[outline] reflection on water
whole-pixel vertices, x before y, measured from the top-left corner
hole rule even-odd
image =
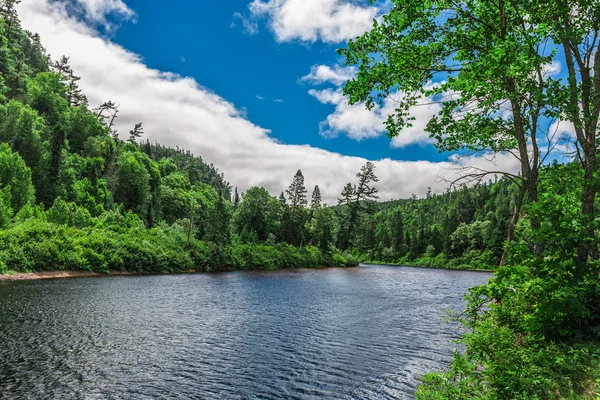
[[[0,399],[386,399],[411,398],[420,376],[426,371],[445,367],[451,355],[457,328],[443,321],[446,308],[463,308],[462,295],[467,288],[485,282],[490,275],[484,273],[376,266],[350,269],[337,269],[76,279],[47,281],[0,282]]]

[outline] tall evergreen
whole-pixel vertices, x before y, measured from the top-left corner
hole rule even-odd
[[[286,191],[289,202],[290,207],[295,211],[307,205],[307,197],[306,199],[307,191],[304,181],[304,177],[301,171],[302,170],[298,170],[295,175],[289,187]]]
[[[317,184],[314,188],[312,195],[310,208],[313,213],[321,207],[322,198],[321,197],[321,193],[318,185]]]
[[[237,209],[240,203],[240,197],[239,195],[237,185],[235,188],[233,200],[233,206],[234,210],[238,210]]]
[[[289,204],[284,210],[284,216],[286,228],[285,236],[288,243],[295,245],[302,245],[304,241],[305,227],[306,220],[305,207],[308,203],[306,196],[307,192],[304,182],[304,177],[300,169],[298,170],[295,175],[289,187],[286,191],[288,196]],[[285,216],[286,212],[289,215]]]

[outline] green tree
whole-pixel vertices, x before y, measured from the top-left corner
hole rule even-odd
[[[151,197],[150,174],[140,159],[138,153],[127,151],[120,155],[117,163],[116,174],[116,182],[114,190],[114,197],[115,201],[123,204],[126,210],[131,210],[143,218],[147,215],[152,200]]]
[[[243,200],[239,205],[236,210],[233,218],[235,227],[238,234],[247,233],[253,233],[258,241],[262,242],[266,242],[269,237],[278,233],[282,208],[278,200],[270,195],[266,189],[257,187],[252,187],[243,195]]]
[[[230,236],[229,231],[229,226],[231,215],[230,211],[223,197],[220,194],[215,206],[212,210],[209,217],[210,222],[207,226],[205,239],[220,246],[226,245],[229,241]]]
[[[397,253],[401,252],[403,248],[402,246],[404,243],[404,229],[403,218],[401,210],[397,209],[393,211],[391,219],[391,242],[393,250]]]
[[[314,212],[321,208],[321,201],[322,203],[321,193],[318,185],[317,184],[314,188],[312,195],[310,207],[311,211]]]
[[[388,116],[385,124],[390,136],[397,136],[414,121],[414,110],[420,105],[436,103],[439,109],[428,122],[426,129],[437,142],[438,149],[445,151],[467,150],[493,153],[514,152],[521,164],[520,176],[506,174],[523,188],[521,196],[526,195],[529,202],[538,201],[537,183],[540,168],[546,158],[542,150],[548,138],[552,138],[549,125],[543,125],[542,118],[557,118],[561,113],[552,103],[554,82],[548,79],[547,69],[554,56],[553,46],[544,46],[548,41],[547,24],[531,24],[531,2],[507,1],[495,2],[471,1],[465,3],[443,0],[428,2],[394,0],[388,15],[375,22],[371,31],[348,43],[347,48],[340,50],[348,65],[358,65],[358,76],[346,84],[344,91],[352,104],[364,101],[370,110],[391,96],[398,101],[392,114]],[[464,181],[469,182],[480,180],[490,173],[504,173],[473,168],[465,171]],[[529,218],[533,229],[540,228],[536,218]],[[540,244],[535,244],[534,251],[539,255],[542,250]]]
[[[32,183],[31,175],[31,171],[19,154],[13,152],[8,145],[4,143],[0,143],[0,190],[6,189],[10,196],[10,206],[14,212],[18,212],[24,206],[33,204],[35,197],[35,189]]]
[[[14,213],[11,204],[11,197],[10,186],[0,189],[0,229],[6,229],[10,223]]]
[[[286,241],[291,244],[297,246],[302,245],[304,240],[304,228],[306,220],[306,215],[305,208],[308,203],[306,196],[307,192],[304,182],[304,177],[300,169],[298,170],[295,175],[292,182],[286,191],[289,202],[288,208],[284,209],[284,213],[286,210],[289,214],[285,224],[282,224],[285,229],[285,233]]]

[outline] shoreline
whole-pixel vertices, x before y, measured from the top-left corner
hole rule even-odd
[[[464,271],[481,272],[492,273],[495,271],[490,269],[472,268],[464,268],[442,267],[438,267],[422,265],[413,265],[405,263],[373,262],[361,262],[361,264],[368,265],[380,265],[398,267],[408,267],[428,269],[452,270],[455,271]]]
[[[124,271],[110,271],[110,273],[101,273],[89,271],[63,270],[58,270],[56,271],[43,271],[26,273],[16,272],[18,273],[0,274],[0,281],[17,281],[38,280],[61,279],[75,278],[92,277],[130,276],[140,275],[144,275],[149,273],[140,273]]]
[[[20,272],[4,274],[0,274],[0,282],[5,281],[19,281],[42,280],[60,279],[102,277],[134,276],[155,275],[188,274],[218,272],[249,271],[271,271],[266,269],[253,269],[251,270],[231,270],[203,272],[199,271],[158,272],[136,272],[112,270],[108,273],[102,273],[90,271],[64,270],[31,272],[25,273]],[[370,265],[376,265],[400,267],[411,267],[418,268],[447,270],[480,272],[493,273],[493,270],[483,269],[474,269],[444,268],[418,265],[370,262],[362,262],[359,264]],[[329,268],[337,268],[335,267],[305,267],[310,269]],[[280,270],[288,270],[286,269],[276,269],[272,271]],[[353,268],[351,267],[340,267],[343,268]],[[302,268],[292,268],[294,269],[303,269]]]
[[[231,272],[271,271],[283,271],[303,269],[308,269],[312,270],[317,269],[344,268],[356,268],[361,265],[354,265],[356,266],[308,267],[284,268],[271,269],[263,268],[258,268],[245,270],[239,269],[231,269],[212,271],[197,271],[193,270],[187,271],[165,272],[136,272],[112,270],[108,273],[102,273],[90,271],[66,270],[47,271],[29,272],[25,273],[21,272],[11,272],[4,274],[0,273],[0,282],[7,281],[21,281],[44,280],[60,279],[83,278],[105,278],[123,276],[147,276],[166,275],[216,273]]]

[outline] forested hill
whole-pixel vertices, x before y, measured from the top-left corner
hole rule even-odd
[[[303,176],[299,171],[283,200],[278,200],[261,188],[253,188],[242,197],[237,192],[231,202],[231,187],[218,170],[187,150],[168,148],[145,140],[143,121],[130,127],[128,132],[117,132],[115,122],[122,111],[110,98],[100,105],[90,105],[78,85],[79,78],[70,66],[68,57],[53,59],[46,53],[40,37],[22,29],[12,1],[1,1],[0,10],[0,273],[49,269],[155,271],[206,271],[220,269],[276,268],[357,265],[356,259],[334,247],[331,211],[322,207],[317,195],[308,210]]]
[[[168,163],[173,163],[177,170],[184,172],[188,177],[192,184],[202,183],[209,185],[225,198],[230,199],[232,195],[232,186],[226,181],[223,173],[219,173],[219,170],[212,164],[208,164],[199,156],[195,156],[188,150],[177,148],[166,147],[157,143],[151,144],[148,140],[140,146],[142,151],[148,155],[155,161],[164,165],[165,161],[160,160],[169,160]]]
[[[365,260],[444,267],[493,268],[499,264],[507,236],[508,227],[518,190],[516,186],[507,178],[470,187],[454,188],[442,194],[433,194],[429,192],[425,198],[419,199],[414,196],[409,199],[380,202],[373,205],[376,212],[364,218],[361,229],[362,233],[357,237],[356,244]]]

